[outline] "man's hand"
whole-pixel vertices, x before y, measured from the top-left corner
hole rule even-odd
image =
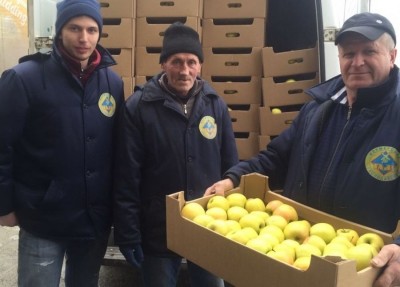
[[[144,258],[143,252],[140,244],[138,244],[131,247],[132,246],[119,246],[119,248],[121,252],[125,258],[128,263],[137,268],[140,268]]]
[[[394,244],[390,244],[384,246],[381,250],[378,255],[377,255],[371,260],[371,264],[373,267],[384,268],[383,272],[377,279],[374,284],[374,287],[391,287],[400,286],[400,246]]]
[[[0,216],[0,226],[6,226],[11,227],[16,226],[18,225],[18,221],[16,216],[14,212],[12,212],[8,214],[3,216]]]
[[[225,179],[220,181],[219,181],[214,184],[208,188],[207,189],[204,194],[204,196],[215,194],[224,195],[224,192],[229,190],[232,189],[233,189],[234,185],[231,179]]]

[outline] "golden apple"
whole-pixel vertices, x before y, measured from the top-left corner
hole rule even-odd
[[[293,260],[294,261],[296,257],[295,248],[292,247],[286,244],[278,243],[280,244],[275,245],[273,248],[274,251],[282,251],[286,252],[290,255]]]
[[[269,218],[270,215],[266,212],[264,211],[254,210],[256,211],[251,211],[250,214],[253,214],[260,217],[266,222],[267,218]]]
[[[316,235],[322,238],[327,244],[335,237],[336,237],[336,231],[334,227],[331,224],[322,222],[320,223],[316,223],[311,226],[310,231],[310,235]]]
[[[368,233],[362,234],[357,241],[356,245],[358,245],[362,243],[367,243],[374,247],[378,253],[381,250],[384,245],[384,242],[381,236],[375,233],[370,232]]]
[[[304,271],[308,270],[309,267],[311,262],[311,256],[309,257],[302,257],[298,258],[294,261],[293,266],[299,269]]]
[[[307,243],[302,243],[304,244],[301,244],[295,248],[296,256],[296,258],[305,257],[311,257],[311,255],[321,256],[322,254],[321,250],[317,247],[311,244]]]
[[[271,215],[266,221],[267,225],[273,225],[277,226],[283,230],[284,230],[285,226],[288,224],[287,220],[283,217],[279,215]]]
[[[347,259],[347,254],[348,248],[345,244],[338,242],[334,242],[332,243],[328,243],[325,248],[323,252],[323,256],[336,256],[340,257],[344,259]]]
[[[241,227],[238,221],[232,220],[228,220],[230,219],[226,220],[226,224],[227,224],[229,230],[228,232],[236,230],[240,230],[241,228]]]
[[[348,238],[344,236],[337,236],[331,240],[331,243],[335,243],[335,242],[344,244],[348,248],[353,247],[354,245],[354,244],[350,242]]]
[[[249,235],[249,233],[241,229],[239,230],[235,230],[227,233],[226,236],[229,239],[244,245],[251,239],[251,235]]]
[[[290,239],[286,239],[284,240],[280,243],[285,244],[289,246],[294,248],[299,245],[300,245],[300,243],[294,240]]]
[[[292,265],[294,262],[292,257],[287,252],[281,251],[276,251],[272,250],[268,252],[267,255],[268,256],[274,259],[290,265]]]
[[[231,206],[227,211],[227,218],[232,220],[239,221],[244,215],[248,214],[248,212],[245,208],[238,206]]]
[[[293,206],[283,203],[285,204],[282,204],[275,209],[272,214],[275,215],[279,215],[283,217],[289,222],[298,220],[298,215],[296,210]]]
[[[205,227],[209,224],[208,223],[212,222],[215,219],[211,216],[206,214],[201,214],[197,216],[193,219],[193,222],[202,226]]]
[[[205,214],[205,210],[204,210],[203,206],[196,202],[189,202],[184,205],[181,211],[181,215],[185,218],[192,220],[197,216],[201,214]]]
[[[320,249],[321,253],[323,252],[326,246],[326,242],[320,237],[316,235],[311,235],[305,239],[303,243],[305,243],[313,245]]]
[[[356,245],[357,241],[359,237],[358,232],[352,229],[343,228],[339,228],[341,229],[337,229],[337,236],[343,236],[347,238],[353,245]]]
[[[227,211],[230,206],[228,200],[223,196],[219,195],[215,195],[209,199],[207,203],[207,209],[209,209],[213,207],[219,207]]]
[[[229,230],[228,225],[227,225],[225,220],[217,219],[216,219],[209,223],[208,223],[206,227],[211,230],[215,232],[224,236],[227,234]]]
[[[273,248],[280,243],[278,237],[277,239],[274,235],[267,233],[262,234],[258,235],[258,237],[263,239],[264,240],[265,240],[270,243],[270,244],[272,247]]]
[[[239,221],[240,224],[242,228],[249,227],[253,228],[257,233],[264,227],[266,223],[265,222],[262,218],[256,215],[249,213],[251,214],[246,214],[241,217]]]
[[[266,206],[265,211],[271,215],[272,215],[273,211],[279,206],[282,204],[283,204],[283,202],[279,200],[272,200],[268,202],[267,202]]]
[[[281,109],[277,108],[274,108],[271,110],[272,114],[281,114],[282,113]]]
[[[278,237],[279,242],[282,242],[285,238],[284,234],[282,230],[282,229],[275,225],[268,225],[266,226],[260,230],[259,234],[261,235],[267,233],[274,235],[277,239]]]
[[[230,207],[235,206],[243,207],[243,209],[247,200],[246,196],[241,193],[232,193],[226,196],[227,201],[228,200]]]
[[[258,237],[251,239],[248,242],[247,240],[246,246],[248,247],[264,254],[265,254],[273,249],[272,248],[271,244],[268,241]]]
[[[356,261],[356,267],[357,271],[359,271],[370,266],[370,262],[374,255],[373,250],[369,244],[361,244],[357,245],[352,247],[353,248],[348,249],[347,254],[348,259],[352,259]]]
[[[256,210],[261,211],[265,211],[265,204],[262,199],[258,198],[248,198],[245,204],[245,208],[249,213]]]
[[[223,208],[219,207],[211,207],[205,211],[206,214],[211,216],[215,219],[227,220],[227,213]]]
[[[299,243],[303,243],[303,242],[310,234],[310,228],[308,222],[301,220],[299,221],[292,221],[290,222],[285,226],[283,231],[286,239],[292,239],[298,241]]]

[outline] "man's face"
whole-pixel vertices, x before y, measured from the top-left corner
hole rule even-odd
[[[201,70],[201,64],[197,56],[193,54],[187,53],[178,53],[170,56],[165,62],[161,64],[162,69],[166,74],[168,81],[168,86],[178,95],[182,96],[186,96],[191,88],[193,87],[196,78],[199,74]]]
[[[396,56],[396,49],[389,49],[384,37],[381,37],[374,41],[368,39],[357,33],[348,32],[338,46],[339,50],[339,60],[342,77],[347,88],[355,91],[360,88],[370,87],[379,85],[386,80],[392,67],[393,67]]]
[[[97,43],[99,38],[99,30],[98,25],[96,21],[90,17],[84,16],[79,16],[72,19],[64,25],[61,31],[60,36],[63,45],[68,54],[77,60],[81,62],[86,65],[89,58],[95,49]]]

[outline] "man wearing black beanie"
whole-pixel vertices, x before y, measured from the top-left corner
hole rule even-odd
[[[127,100],[121,124],[117,145],[114,218],[115,240],[127,261],[136,267],[142,268],[145,287],[164,287],[176,286],[182,258],[168,249],[166,241],[166,195],[183,190],[187,201],[201,197],[206,187],[216,179],[220,179],[223,172],[239,161],[232,126],[227,106],[210,85],[199,77],[204,58],[198,33],[191,28],[180,23],[173,23],[165,32],[160,60],[162,72],[151,79],[143,86],[137,87],[133,95]],[[191,287],[219,287],[224,285],[224,281],[191,262],[187,264]]]
[[[124,100],[122,79],[107,67],[116,64],[110,54],[98,44],[102,28],[102,20],[99,3],[95,0],[63,0],[57,4],[56,32],[52,52],[48,54],[37,53],[20,59],[20,64],[4,72],[0,81],[0,225],[20,227],[18,259],[18,286],[59,287],[62,267],[65,257],[65,285],[70,287],[83,286],[98,286],[99,270],[106,250],[112,219],[112,174],[114,127]]]

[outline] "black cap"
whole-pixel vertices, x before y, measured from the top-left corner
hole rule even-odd
[[[335,45],[337,45],[341,40],[343,35],[348,32],[353,32],[358,33],[362,35],[372,41],[374,41],[380,37],[386,31],[392,38],[396,45],[396,36],[394,28],[390,21],[382,15],[375,13],[364,12],[364,13],[357,14],[351,17],[345,21],[342,27],[336,36]]]
[[[203,62],[204,58],[202,49],[198,33],[194,29],[179,22],[175,22],[169,26],[166,30],[164,34],[163,45],[162,50],[160,56],[160,63],[164,62],[168,57],[174,54],[179,53],[190,53],[196,55],[201,63]]]

